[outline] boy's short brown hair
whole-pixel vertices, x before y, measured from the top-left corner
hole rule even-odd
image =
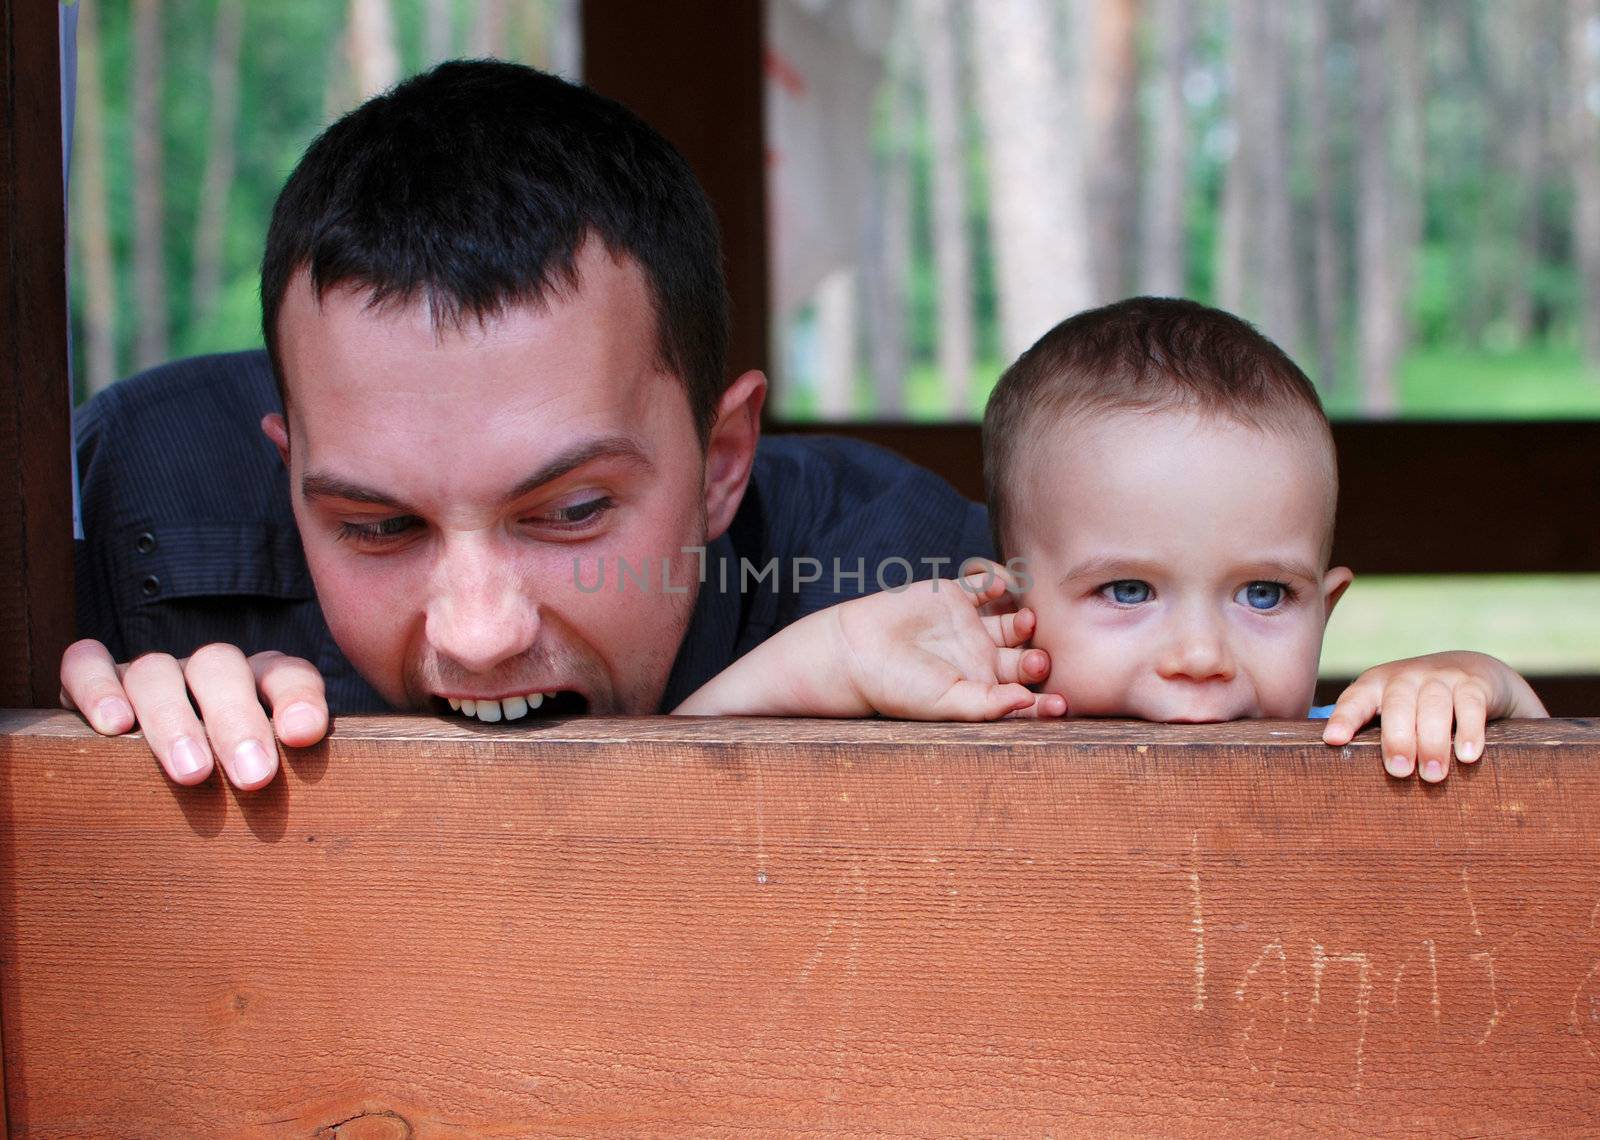
[[[988,402],[983,425],[984,475],[996,548],[1002,558],[1008,557],[1015,507],[1012,480],[1018,461],[1050,426],[1087,413],[1186,408],[1262,430],[1289,431],[1323,448],[1330,471],[1329,534],[1337,482],[1331,430],[1317,394],[1308,377],[1282,350],[1243,319],[1187,299],[1136,297],[1075,315],[1050,329],[1003,373]]]

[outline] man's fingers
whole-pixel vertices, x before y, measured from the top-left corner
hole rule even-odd
[[[1380,714],[1382,721],[1380,737],[1382,757],[1386,769],[1391,775],[1401,778],[1410,776],[1415,769],[1416,757],[1416,732],[1417,688],[1414,682],[1393,680],[1385,687],[1380,706]]]
[[[1448,775],[1451,746],[1451,733],[1454,717],[1454,702],[1451,687],[1441,680],[1434,678],[1425,682],[1418,692],[1416,706],[1416,752],[1417,770],[1422,779],[1429,782],[1441,782]]]
[[[86,639],[71,644],[63,655],[60,673],[62,706],[82,713],[94,730],[104,735],[118,735],[132,730],[136,723],[133,707],[127,697],[115,663],[108,649],[98,641]]]
[[[122,683],[148,744],[167,774],[174,782],[185,785],[199,784],[208,777],[213,767],[212,755],[207,743],[205,731],[190,702],[182,666],[168,654],[153,653],[137,658],[125,668]]]
[[[1341,746],[1350,742],[1378,711],[1377,703],[1381,692],[1381,687],[1356,681],[1341,693],[1325,727],[1323,738],[1325,743],[1335,746]]]
[[[242,790],[253,790],[268,784],[277,773],[277,753],[272,730],[258,696],[256,677],[241,650],[231,645],[213,644],[196,651],[187,661],[184,674],[198,704],[213,748],[230,782]]]
[[[1464,763],[1473,763],[1482,756],[1485,744],[1487,709],[1487,699],[1483,687],[1470,681],[1457,686],[1454,695],[1454,708],[1456,724],[1455,745],[1455,754],[1458,760]]]
[[[291,747],[307,747],[320,741],[326,734],[328,727],[328,711],[323,677],[311,662],[276,652],[254,654],[249,661],[261,698],[272,711],[272,720],[278,738]]]

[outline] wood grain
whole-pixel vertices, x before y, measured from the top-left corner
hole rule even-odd
[[[67,331],[57,4],[0,0],[0,241],[0,415],[0,619],[0,705],[55,703],[59,662],[74,628],[70,462],[70,388],[67,363]]]
[[[343,719],[325,745],[287,757],[286,777],[262,795],[167,787],[137,739],[100,740],[66,714],[0,713],[0,904],[8,1109],[19,1136],[144,1136],[949,1135],[1460,1134],[1572,1135],[1600,1128],[1600,726],[1579,720],[1494,725],[1488,758],[1437,789],[1385,779],[1371,738],[1332,751],[1305,722],[1178,727],[1109,723],[945,725],[851,722],[578,719],[519,729],[423,719]]]

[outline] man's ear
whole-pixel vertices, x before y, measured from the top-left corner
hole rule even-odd
[[[767,389],[767,381],[761,372],[752,370],[741,375],[728,387],[721,398],[706,447],[705,466],[706,543],[713,541],[727,530],[746,490],[760,433],[760,416]]]
[[[283,414],[271,413],[264,416],[260,422],[261,428],[266,437],[275,445],[286,470],[290,465],[290,446],[287,426]]]
[[[1328,621],[1337,603],[1353,581],[1353,573],[1348,567],[1336,567],[1331,569],[1323,576],[1322,588],[1325,608],[1324,625]]]

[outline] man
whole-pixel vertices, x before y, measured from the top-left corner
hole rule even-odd
[[[265,786],[277,772],[275,740],[306,747],[326,734],[329,711],[454,710],[486,720],[552,712],[664,712],[775,630],[827,604],[904,580],[950,573],[966,556],[990,554],[985,514],[928,473],[871,448],[836,440],[757,440],[766,380],[757,372],[725,377],[726,301],[715,218],[681,156],[627,110],[584,89],[517,65],[481,61],[447,63],[358,108],[311,145],[274,209],[261,275],[266,352],[178,363],[122,383],[90,404],[77,425],[86,537],[78,559],[81,633],[62,661],[63,699],[105,734],[141,727],[164,770],[178,784],[204,781],[216,761],[241,790]]]

